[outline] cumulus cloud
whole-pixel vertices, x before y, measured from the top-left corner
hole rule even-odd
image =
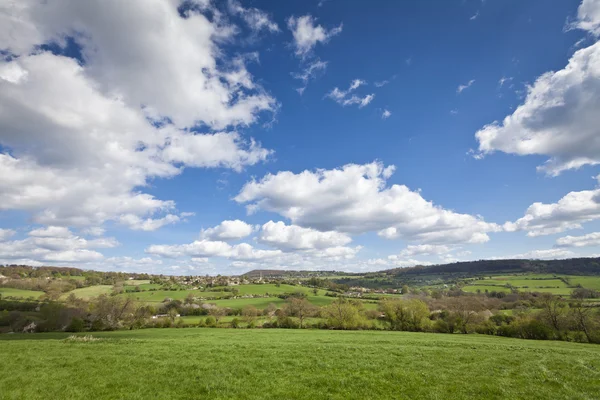
[[[382,119],[386,119],[390,117],[391,116],[391,112],[389,110],[385,109],[384,109],[382,113]]]
[[[562,249],[547,249],[543,250],[535,250],[523,253],[502,257],[497,257],[494,259],[559,259],[575,257],[577,255],[571,251],[566,250]]]
[[[306,16],[297,17],[293,16],[288,19],[288,27],[292,32],[294,41],[295,53],[298,56],[303,58],[307,56],[318,43],[326,43],[332,37],[342,32],[342,23],[337,27],[328,30],[320,25],[316,25],[316,20],[310,15],[304,15]]]
[[[528,207],[523,217],[514,222],[508,222],[504,224],[505,231],[527,231],[528,236],[538,236],[558,233],[573,229],[581,229],[583,223],[592,221],[600,218],[600,189],[568,193],[556,203],[545,203],[537,202]]]
[[[583,0],[578,9],[578,13],[577,18],[571,25],[571,27],[588,31],[596,36],[600,36],[600,1],[596,0]]]
[[[247,183],[233,200],[246,205],[249,212],[261,210],[275,212],[291,220],[293,224],[322,231],[336,231],[344,233],[360,233],[380,230],[380,235],[389,239],[402,238],[407,240],[430,243],[481,243],[490,240],[486,233],[501,230],[496,224],[486,222],[481,218],[444,209],[424,199],[420,194],[403,185],[385,185],[396,168],[377,162],[363,165],[349,164],[337,169],[328,170],[304,171],[298,174],[288,171],[281,171]]]
[[[567,236],[557,239],[556,244],[557,247],[581,247],[596,246],[600,246],[600,232],[595,232],[580,236]]]
[[[16,232],[14,230],[10,229],[4,229],[0,228],[0,242],[3,241],[4,241],[15,235]]]
[[[302,227],[294,225],[287,225],[282,221],[277,222],[269,221],[263,225],[258,240],[263,243],[268,245],[286,251],[295,250],[328,249],[324,251],[343,251],[341,247],[353,241],[348,235],[338,232],[333,231],[321,232],[317,230]],[[329,250],[334,247],[338,250]]]
[[[219,43],[232,37],[234,29],[220,17],[210,21],[194,6],[179,14],[177,1],[86,1],[61,0],[50,2],[23,0],[0,7],[0,49],[15,56],[0,60],[0,143],[5,151],[0,157],[0,210],[23,210],[33,213],[33,221],[42,224],[99,228],[107,220],[117,221],[133,229],[150,230],[185,219],[173,201],[158,199],[141,191],[152,178],[170,178],[180,173],[184,167],[221,167],[237,170],[263,161],[272,153],[252,139],[245,139],[237,132],[197,133],[201,126],[210,131],[255,123],[262,111],[275,112],[276,102],[253,79],[246,69],[244,56],[228,60],[219,50]],[[39,45],[53,43],[60,47],[65,45],[69,37],[81,51],[81,60],[34,49]]]
[[[418,255],[427,256],[444,254],[448,253],[452,250],[449,246],[443,245],[410,245],[399,253],[399,257],[412,257]]]
[[[145,249],[147,253],[164,257],[173,258],[186,256],[198,258],[222,257],[234,260],[260,260],[280,256],[282,252],[278,250],[269,250],[257,249],[247,243],[243,243],[233,246],[223,241],[213,241],[204,239],[195,241],[189,244],[177,245],[153,245]]]
[[[22,240],[0,241],[0,263],[14,263],[18,261],[31,261],[33,265],[41,265],[46,262],[67,263],[82,263],[102,260],[104,255],[92,249],[111,248],[119,245],[115,238],[107,237],[101,237],[93,239],[88,239],[75,235],[69,230],[63,227],[50,226],[32,230],[28,233],[28,237]]]
[[[501,122],[495,122],[485,126],[476,133],[480,154],[488,154],[497,151],[520,155],[543,155],[550,158],[537,169],[555,177],[564,170],[580,168],[585,165],[595,165],[600,163],[600,80],[600,42],[574,52],[566,67],[556,72],[548,72],[542,75],[528,89],[528,93],[523,104]]]
[[[224,240],[224,241],[240,239],[251,235],[254,230],[253,226],[240,220],[226,220],[214,227],[203,230],[202,231],[200,236],[204,239],[213,240]]]

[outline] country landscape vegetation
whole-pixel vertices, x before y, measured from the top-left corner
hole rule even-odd
[[[428,398],[451,397],[593,399],[600,390],[600,279],[599,258],[556,261],[511,260],[504,262],[479,262],[399,269],[363,274],[338,273],[334,271],[252,271],[242,276],[171,276],[88,271],[73,268],[13,266],[0,267],[0,354],[0,387],[6,388],[0,398],[120,397],[146,398],[162,394],[171,398],[312,398],[326,392],[329,398],[366,397]],[[27,383],[26,375],[40,376],[35,386]],[[68,388],[59,383],[70,376],[76,378]],[[553,272],[558,268],[569,274]]]

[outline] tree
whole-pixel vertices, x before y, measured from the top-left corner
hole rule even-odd
[[[217,324],[221,318],[227,314],[227,310],[224,308],[218,307],[214,307],[209,310],[209,315],[214,317],[214,318]]]
[[[259,313],[258,309],[255,307],[251,305],[246,305],[242,310],[242,318],[243,316],[245,322],[250,325],[255,320]]]
[[[327,317],[329,325],[334,328],[341,329],[354,329],[359,327],[362,323],[361,317],[359,312],[359,308],[348,300],[342,297],[338,297],[337,299],[324,309],[324,312]]]
[[[421,331],[423,328],[424,322],[430,315],[429,309],[423,301],[416,299],[410,300],[384,300],[380,305],[380,311],[384,314],[384,318],[390,325],[392,330],[411,331]]]
[[[315,307],[309,302],[305,298],[291,297],[288,300],[288,301],[284,307],[284,312],[286,316],[291,316],[295,317],[299,319],[300,327],[302,330],[303,326],[303,322],[305,318],[315,314]]]
[[[476,313],[485,309],[484,305],[481,302],[476,296],[458,296],[456,297],[448,297],[446,300],[446,306],[450,312],[449,319],[453,320],[452,323],[458,327],[462,333],[468,333],[469,325],[477,320],[480,316]]]
[[[583,332],[586,338],[589,343],[596,343],[600,339],[593,334],[596,323],[594,318],[597,314],[593,307],[586,306],[583,300],[583,295],[574,296],[576,301],[570,304],[569,312],[574,326],[577,330]]]
[[[558,333],[562,330],[566,313],[566,304],[564,300],[549,293],[544,293],[540,298],[540,305],[542,309],[541,314],[542,317],[545,321],[550,326]]]
[[[189,293],[186,297],[184,301],[184,304],[193,304],[195,302],[196,298],[193,293]]]

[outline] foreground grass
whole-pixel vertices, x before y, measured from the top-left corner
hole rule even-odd
[[[398,332],[204,329],[186,329],[153,329],[92,334],[104,340],[87,342],[64,340],[69,334],[0,335],[0,399],[40,399],[45,398],[94,399],[180,399],[199,398],[222,399],[362,399],[366,398],[415,399],[476,399],[597,399],[600,392],[600,346],[555,342],[542,342],[472,335],[448,335]]]

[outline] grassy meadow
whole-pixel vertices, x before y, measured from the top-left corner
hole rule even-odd
[[[0,295],[3,297],[7,297],[20,298],[24,299],[31,298],[37,299],[44,295],[44,292],[38,291],[18,289],[14,288],[4,287],[0,287]]]
[[[397,332],[292,330],[188,329],[154,329],[93,333],[100,340],[88,342],[68,340],[66,333],[0,335],[0,399],[39,399],[58,398],[81,399],[181,399],[200,398],[223,399],[370,399],[378,398],[413,399],[597,399],[600,392],[600,346],[548,341],[531,341],[474,335],[449,335]]]

